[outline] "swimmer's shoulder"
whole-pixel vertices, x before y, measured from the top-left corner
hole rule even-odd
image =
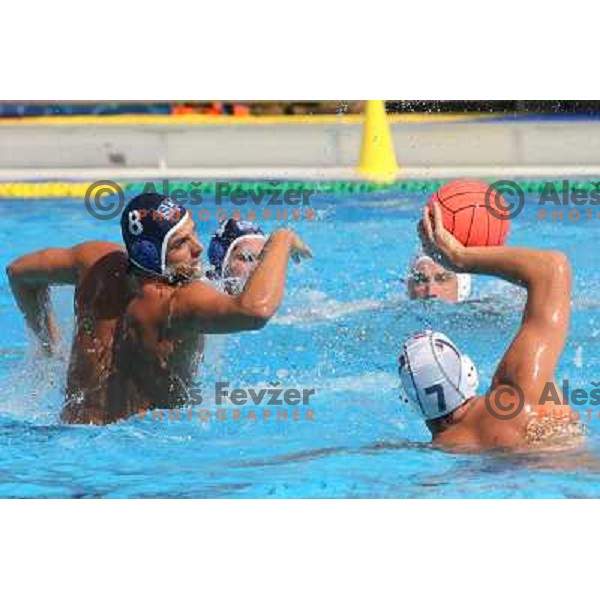
[[[467,447],[474,451],[491,450],[502,448],[507,449],[516,449],[523,446],[526,421],[523,415],[517,415],[511,419],[505,419],[503,415],[497,416],[492,413],[491,408],[484,395],[478,395],[467,403],[459,421],[445,431],[434,441],[436,446],[460,448],[464,451]]]
[[[505,404],[496,405],[493,395],[488,396],[478,396],[474,404],[474,409],[469,417],[467,425],[477,439],[482,449],[495,450],[526,451],[552,443],[561,444],[578,444],[586,435],[579,429],[561,421],[542,423],[536,418],[536,413],[532,412],[528,403],[523,408],[519,408],[518,401],[504,398]],[[510,412],[514,403],[514,414]]]
[[[125,247],[115,242],[99,241],[89,241],[73,246],[72,250],[75,254],[77,260],[84,264],[90,264],[109,254],[116,253],[126,256]]]
[[[76,262],[81,274],[82,274],[102,261],[114,263],[116,265],[122,265],[126,264],[127,256],[124,247],[118,243],[102,241],[89,241],[77,245],[72,248]]]

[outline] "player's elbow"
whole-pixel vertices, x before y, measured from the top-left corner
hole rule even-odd
[[[16,259],[6,266],[5,272],[8,280],[12,283],[16,282],[23,275],[23,270],[20,266],[20,260]]]
[[[28,278],[28,272],[29,272],[27,267],[28,263],[26,255],[15,258],[11,263],[7,264],[6,270],[7,278],[12,282],[26,283]]]
[[[7,278],[10,280],[14,279],[15,275],[15,271],[14,264],[10,263],[6,268],[5,270]]]
[[[557,294],[561,298],[570,297],[571,283],[571,270],[568,258],[561,251],[548,251],[540,262],[538,267],[537,278],[539,288],[545,296],[549,299]]]
[[[267,324],[269,322],[269,318],[264,317],[260,316],[252,316],[249,321],[249,325],[248,329],[254,331],[260,330],[264,328]]]
[[[257,331],[263,329],[267,324],[269,320],[269,317],[263,315],[253,311],[244,315],[243,323],[241,329],[248,331]]]
[[[258,302],[244,306],[244,313],[248,320],[248,329],[257,330],[264,328],[269,321],[274,315],[275,309],[266,303]]]
[[[271,310],[268,306],[260,305],[259,306],[253,307],[249,314],[252,324],[252,329],[258,330],[264,328],[273,316],[275,311]]]
[[[548,257],[548,269],[554,281],[569,283],[571,278],[571,270],[570,263],[567,257],[563,252],[557,251],[550,251]]]

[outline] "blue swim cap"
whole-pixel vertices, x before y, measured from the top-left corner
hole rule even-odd
[[[210,264],[214,267],[217,275],[222,276],[224,266],[230,250],[234,242],[239,239],[246,236],[255,236],[266,237],[264,233],[255,222],[231,219],[227,219],[221,223],[215,234],[211,238],[208,250],[208,256]]]
[[[122,234],[130,262],[142,270],[163,276],[167,276],[166,259],[168,243],[171,236],[190,218],[186,209],[168,197],[155,193],[144,193],[133,198],[124,209],[121,219]]]

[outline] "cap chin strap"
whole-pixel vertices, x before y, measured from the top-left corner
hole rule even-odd
[[[168,246],[168,243],[173,234],[185,224],[189,218],[189,212],[186,212],[183,218],[166,233],[161,245],[161,274],[154,271],[143,266],[128,255],[128,260],[139,269],[156,277],[167,280],[171,284],[191,280],[192,276],[179,275],[170,273],[166,265],[166,258]]]
[[[172,227],[167,233],[164,238],[162,242],[161,249],[161,268],[163,275],[167,271],[166,262],[166,258],[169,240],[189,219],[189,212],[186,212],[183,218]]]
[[[167,273],[163,274],[158,273],[141,265],[131,257],[128,257],[129,262],[139,269],[157,278],[164,280],[170,284],[182,283],[192,281],[195,277],[186,275],[169,273],[167,268]]]
[[[128,261],[132,264],[137,268],[141,270],[154,276],[154,277],[165,278],[165,275],[164,275],[153,270],[147,268],[142,265],[130,256],[128,254]]]

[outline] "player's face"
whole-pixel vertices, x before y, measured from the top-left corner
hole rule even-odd
[[[412,270],[407,281],[408,294],[411,299],[431,299],[435,298],[449,302],[457,302],[458,296],[458,279],[456,274],[429,260],[418,261]]]
[[[251,239],[245,239],[241,238],[236,244],[228,260],[226,267],[226,276],[244,279],[247,279],[257,266],[259,258],[265,244],[265,240],[253,238]]]
[[[203,247],[198,238],[195,224],[190,214],[186,222],[173,236],[169,241],[167,253],[167,264],[170,270],[173,274],[180,275],[187,277],[196,277],[202,273],[202,266],[201,255]]]

